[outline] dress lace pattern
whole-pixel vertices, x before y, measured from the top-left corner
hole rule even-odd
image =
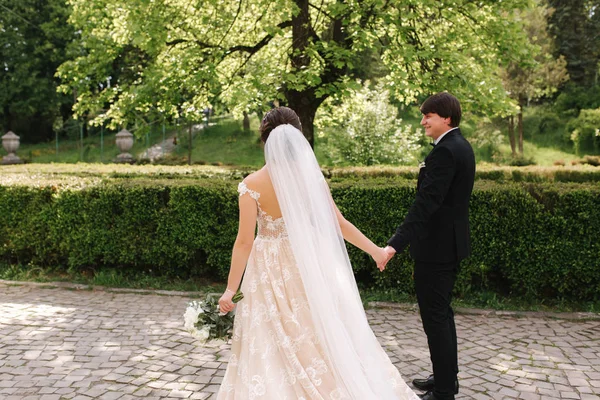
[[[238,186],[238,191],[240,196],[248,194],[257,202],[258,208],[257,224],[258,228],[257,237],[263,240],[287,238],[287,232],[285,228],[285,224],[282,217],[274,219],[273,217],[262,210],[259,200],[261,194],[248,188],[244,182],[241,182]]]
[[[334,375],[331,365],[315,332],[306,293],[294,259],[283,218],[274,219],[260,208],[260,193],[248,188],[242,181],[237,188],[240,196],[248,194],[258,203],[258,232],[248,262],[241,289],[245,297],[237,306],[232,339],[231,354],[226,372],[216,400],[340,400],[352,398],[342,389]],[[390,384],[395,388],[399,400],[415,399],[416,395],[408,388],[389,359],[385,356]]]

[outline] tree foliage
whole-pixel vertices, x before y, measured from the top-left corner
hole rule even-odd
[[[588,151],[592,151],[597,154],[600,147],[600,108],[598,109],[582,109],[580,112],[578,117],[568,122],[567,130],[570,134],[570,138],[573,143],[574,149],[576,154],[579,155],[580,150]]]
[[[334,97],[330,97],[319,110],[317,114],[316,124],[318,131],[318,136],[327,136],[326,148],[334,164],[366,165],[387,164],[403,164],[414,160],[414,154],[418,147],[419,135],[415,134],[410,125],[405,124],[397,117],[398,109],[389,102],[389,91],[380,84],[371,89],[367,82],[365,86],[355,91],[341,102],[335,102]]]
[[[589,85],[597,83],[598,71],[600,56],[600,0],[548,0],[548,4],[555,10],[549,20],[550,33],[556,37],[557,48],[555,54],[564,56],[567,62],[567,67],[570,78],[576,85]]]
[[[523,109],[529,101],[538,99],[545,96],[550,96],[558,90],[559,86],[569,79],[566,67],[567,63],[563,55],[554,57],[555,44],[553,39],[548,32],[547,22],[555,10],[549,8],[541,1],[537,0],[532,2],[531,6],[525,10],[518,10],[512,17],[521,24],[529,39],[532,49],[533,59],[525,63],[512,61],[502,70],[504,85],[510,97],[516,101],[518,107],[509,117],[509,137],[513,155],[516,155],[516,141],[514,135],[514,115],[517,114],[518,145],[519,153],[523,155]]]
[[[510,62],[503,72],[506,87],[511,97],[517,100],[520,104],[546,96],[550,96],[557,91],[558,87],[569,79],[565,57],[561,55],[554,57],[555,47],[554,39],[548,34],[547,21],[555,11],[537,0],[532,8],[516,13],[515,19],[520,22],[529,39],[530,43],[534,46],[534,58],[527,63]]]
[[[528,59],[529,51],[525,36],[516,23],[505,19],[506,14],[527,5],[527,1],[458,0],[454,1],[422,0],[395,1],[383,0],[289,0],[273,2],[269,0],[208,1],[166,0],[145,1],[133,0],[68,0],[74,9],[70,21],[82,34],[86,52],[61,66],[59,73],[64,82],[63,91],[76,89],[78,97],[76,110],[79,114],[89,112],[97,116],[95,123],[106,122],[114,127],[153,112],[170,117],[196,117],[207,104],[218,98],[239,115],[246,111],[264,108],[271,100],[280,99],[299,113],[305,134],[312,144],[315,112],[330,95],[344,96],[364,67],[360,63],[366,51],[374,52],[386,69],[384,81],[395,98],[406,103],[414,102],[435,91],[448,90],[459,96],[467,108],[504,113],[510,106],[496,69],[500,62]],[[114,79],[112,87],[100,86],[109,75]]]
[[[39,1],[33,0],[3,0],[0,4],[0,126],[1,131],[14,130],[25,141],[38,141],[53,137],[53,126],[59,126],[70,116],[71,98],[57,93],[58,80],[54,77],[57,67],[67,59],[71,42],[74,38],[74,28],[66,23],[70,11],[64,1],[58,0]]]

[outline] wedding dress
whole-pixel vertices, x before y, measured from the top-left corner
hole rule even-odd
[[[244,298],[237,306],[233,331],[231,353],[227,369],[217,396],[217,400],[342,400],[418,400],[417,396],[406,384],[370,329],[358,292],[329,191],[310,146],[300,131],[289,125],[282,125],[272,130],[265,147],[267,167],[282,213],[282,218],[274,218],[261,209],[259,192],[252,190],[243,181],[238,185],[239,196],[251,196],[258,205],[257,232],[241,286]]]

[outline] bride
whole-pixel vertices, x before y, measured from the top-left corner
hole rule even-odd
[[[378,342],[368,323],[361,301],[345,246],[344,239],[371,255],[380,269],[384,266],[386,254],[343,217],[334,202],[309,143],[302,134],[299,118],[293,110],[280,106],[266,114],[260,128],[262,140],[265,144],[266,165],[239,184],[239,229],[233,252],[227,288],[219,301],[221,312],[231,312],[234,307],[232,299],[245,273],[241,288],[245,298],[237,305],[232,341],[231,357],[217,397],[218,400],[247,400],[262,399],[275,400],[344,399],[367,400],[415,400],[419,398],[406,384]],[[257,222],[259,231],[254,239]]]

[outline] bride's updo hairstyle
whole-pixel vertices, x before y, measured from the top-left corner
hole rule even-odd
[[[298,115],[291,109],[287,107],[276,107],[267,112],[263,118],[259,129],[261,136],[262,143],[266,143],[271,131],[280,125],[289,124],[301,131],[302,129]]]

